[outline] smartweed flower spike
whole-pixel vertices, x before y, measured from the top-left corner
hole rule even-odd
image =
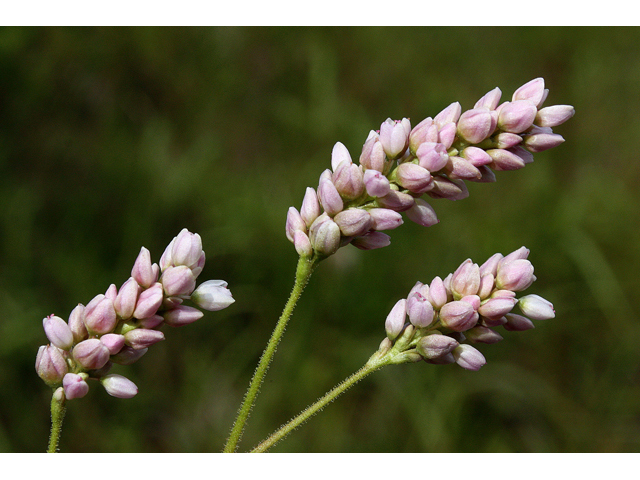
[[[225,282],[221,280],[208,280],[196,288],[196,280],[204,267],[205,257],[200,236],[184,229],[170,243],[158,264],[152,264],[149,251],[143,247],[135,262],[129,279],[119,289],[112,284],[105,294],[99,294],[85,306],[79,304],[71,313],[68,322],[52,314],[43,320],[43,326],[50,345],[40,346],[36,360],[36,372],[47,384],[55,389],[61,386],[66,399],[81,398],[89,392],[88,379],[98,379],[110,395],[121,398],[130,398],[137,394],[137,387],[125,377],[108,373],[113,364],[129,365],[143,356],[151,345],[165,339],[160,329],[165,324],[176,327],[192,323],[204,315],[199,309],[214,311],[223,309],[235,302]],[[189,299],[196,307],[183,305]]]
[[[486,362],[484,356],[473,346],[464,342],[492,344],[503,339],[496,329],[501,326],[507,331],[520,331],[534,328],[533,322],[527,316],[537,321],[556,317],[551,302],[533,294],[516,299],[516,293],[526,289],[535,281],[533,267],[528,259],[529,250],[523,247],[506,256],[495,254],[480,266],[467,260],[452,274],[443,281],[437,276],[429,285],[418,282],[406,298],[398,301],[389,314],[385,323],[387,338],[382,342],[380,354],[394,353],[394,364],[423,360],[428,363],[439,364],[455,363],[468,370],[479,370]],[[524,316],[511,312],[517,304]]]
[[[424,226],[431,226],[439,222],[433,207],[422,198],[458,200],[469,196],[465,181],[486,183],[496,181],[494,171],[516,170],[533,161],[533,154],[560,145],[565,139],[551,130],[573,116],[574,108],[566,104],[541,108],[548,94],[543,78],[537,78],[518,88],[510,100],[500,104],[501,90],[496,88],[487,93],[469,110],[463,112],[459,103],[453,103],[433,118],[426,118],[412,129],[409,119],[395,120],[387,119],[377,132],[371,131],[365,142],[357,166],[344,144],[338,142],[332,150],[331,168],[321,174],[317,190],[308,187],[300,211],[290,206],[286,223],[286,235],[302,257],[333,255],[337,249],[350,243],[363,250],[379,248],[390,245],[389,235],[380,232],[399,227],[403,222],[401,211],[409,220]]]

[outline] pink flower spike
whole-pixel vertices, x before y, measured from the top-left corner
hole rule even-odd
[[[123,376],[115,374],[110,374],[99,379],[101,383],[109,395],[119,398],[133,398],[138,392],[138,388],[132,381]]]

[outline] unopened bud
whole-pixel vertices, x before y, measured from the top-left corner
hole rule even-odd
[[[390,245],[390,237],[384,233],[375,231],[371,231],[361,236],[356,237],[352,239],[351,244],[358,248],[362,250],[369,250],[381,248],[385,247]]]
[[[136,282],[144,288],[151,286],[157,279],[157,272],[152,267],[149,250],[144,247],[143,246],[135,262],[130,275],[135,279]]]
[[[544,320],[554,318],[555,314],[552,303],[537,295],[528,295],[519,299],[518,302],[519,307],[523,314],[535,320]]]
[[[478,318],[478,314],[469,303],[460,301],[454,301],[446,304],[441,308],[439,317],[442,325],[456,332],[463,332],[473,327],[477,322]]]
[[[140,293],[133,315],[136,318],[140,319],[149,317],[155,314],[162,303],[163,299],[163,287],[161,283],[155,283],[154,285]]]
[[[203,312],[195,308],[186,306],[179,306],[164,313],[164,321],[169,325],[175,327],[187,325],[199,320],[203,316]]]
[[[69,370],[65,359],[60,349],[52,345],[40,346],[37,354],[35,366],[38,376],[50,386],[58,385]]]
[[[365,210],[357,208],[350,208],[338,213],[334,218],[335,222],[344,236],[356,236],[363,235],[371,229],[373,225],[373,220],[368,212]]]
[[[140,328],[127,332],[124,336],[126,344],[134,349],[141,349],[146,348],[165,339],[164,334],[157,330],[152,330]]]
[[[84,313],[85,318],[84,319],[87,330],[91,333],[100,334],[105,334],[111,332],[115,327],[117,323],[117,319],[116,314],[112,300],[103,295],[97,295],[86,307]]]
[[[71,400],[71,399],[80,398],[84,397],[89,391],[89,387],[84,378],[80,375],[75,374],[71,373],[67,373],[63,379],[63,386],[66,399]]]
[[[459,344],[455,339],[449,336],[437,334],[433,334],[421,338],[416,345],[416,349],[420,355],[426,359],[433,360],[444,356],[452,352]]]
[[[74,340],[72,331],[66,322],[61,318],[54,315],[50,315],[43,320],[43,326],[47,337],[53,345],[63,350],[68,350],[73,346]]]
[[[109,395],[119,398],[133,398],[138,392],[138,388],[132,381],[120,375],[114,374],[110,374],[99,379],[101,383]]]
[[[77,344],[72,350],[73,357],[82,367],[88,370],[100,369],[109,361],[110,353],[107,347],[99,340],[94,338],[83,341]]]
[[[475,348],[467,344],[461,344],[452,351],[452,353],[456,363],[463,368],[468,370],[475,371],[479,370],[482,366],[486,364],[486,360],[482,354]]]

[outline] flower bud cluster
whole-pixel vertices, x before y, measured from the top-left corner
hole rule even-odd
[[[495,329],[500,326],[509,331],[521,331],[534,328],[533,321],[554,318],[555,314],[552,303],[534,294],[516,298],[516,293],[525,290],[536,280],[533,267],[528,258],[529,250],[522,247],[508,255],[495,254],[480,266],[467,259],[456,271],[445,278],[435,277],[430,284],[417,283],[410,292],[407,298],[399,300],[388,315],[385,324],[387,337],[381,345],[382,349],[394,349],[413,361],[424,360],[429,363],[442,364],[456,363],[467,370],[478,370],[486,363],[483,355],[474,347],[465,342],[491,344],[503,339]],[[517,304],[522,315],[512,311]]]
[[[339,248],[350,243],[361,249],[374,249],[389,245],[391,237],[381,232],[400,226],[403,222],[402,212],[413,222],[427,227],[439,223],[435,211],[422,197],[455,200],[466,198],[469,193],[464,181],[495,182],[495,171],[516,170],[533,161],[533,154],[557,146],[564,141],[563,137],[552,132],[552,128],[563,123],[573,116],[574,108],[565,104],[541,108],[548,94],[543,78],[537,78],[518,88],[510,101],[500,102],[501,92],[498,87],[484,95],[472,109],[463,112],[459,103],[454,102],[433,118],[427,118],[412,128],[409,119],[395,120],[387,119],[377,131],[371,131],[362,149],[358,164],[354,163],[348,149],[340,142],[332,150],[331,167],[321,174],[317,189],[307,188],[300,211],[290,206],[286,223],[286,235],[301,256],[330,256]]]
[[[90,378],[98,379],[110,395],[121,398],[132,398],[138,391],[134,383],[120,375],[108,373],[113,364],[129,365],[143,356],[150,346],[165,339],[160,329],[163,325],[180,326],[194,322],[204,315],[200,309],[215,311],[225,308],[234,302],[226,282],[219,280],[206,281],[196,288],[196,280],[204,267],[205,257],[200,236],[183,229],[167,247],[158,264],[152,264],[149,251],[143,246],[132,268],[131,277],[119,288],[112,284],[104,294],[97,295],[86,305],[79,304],[70,314],[68,322],[52,314],[43,320],[43,327],[50,343],[39,348],[36,360],[36,372],[53,389],[62,385],[66,399],[80,398],[86,395],[89,388],[86,381]],[[190,300],[196,307],[183,305],[184,300]]]

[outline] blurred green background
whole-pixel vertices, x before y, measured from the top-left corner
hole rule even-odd
[[[60,447],[65,452],[215,452],[221,449],[259,357],[291,289],[297,255],[283,233],[288,206],[300,206],[306,186],[315,186],[336,141],[344,142],[356,160],[367,134],[387,118],[411,117],[413,125],[457,100],[468,110],[481,95],[499,85],[506,100],[519,85],[542,75],[551,92],[546,104],[573,104],[577,116],[555,130],[568,140],[558,148],[539,154],[525,170],[498,173],[496,184],[470,184],[470,198],[458,202],[432,201],[442,223],[427,230],[409,222],[391,233],[392,246],[367,253],[348,246],[320,265],[300,302],[270,370],[241,445],[246,450],[365,363],[384,336],[384,320],[391,306],[417,282],[447,275],[468,257],[480,263],[495,252],[507,253],[525,244],[539,279],[529,291],[553,301],[558,316],[525,333],[506,332],[502,343],[480,347],[489,363],[476,374],[454,366],[416,364],[386,367],[343,396],[272,450],[282,452],[623,452],[640,450],[640,321],[637,292],[640,288],[640,164],[636,154],[640,123],[640,31],[635,28],[2,28],[0,36],[0,452],[43,452],[48,439],[50,391],[33,371],[37,347],[46,342],[41,319],[52,312],[67,318],[74,305],[125,281],[141,246],[147,246],[157,262],[167,243],[184,227],[201,234],[208,262],[200,279],[227,279],[237,303],[186,328],[174,329],[137,364],[115,369],[138,383],[140,393],[131,400],[113,399],[94,383],[87,398],[70,402]]]

